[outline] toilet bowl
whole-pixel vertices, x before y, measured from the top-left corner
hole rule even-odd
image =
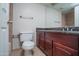
[[[32,36],[33,36],[33,32],[21,32],[20,35],[21,33],[20,38],[22,43],[23,41],[22,48],[25,50],[32,50],[34,48],[35,44],[34,44]]]
[[[28,42],[24,42],[22,45],[22,48],[26,50],[30,50],[34,48],[34,42],[30,41],[26,41]]]

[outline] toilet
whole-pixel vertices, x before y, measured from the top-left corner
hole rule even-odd
[[[21,33],[20,38],[21,42],[24,42],[22,44],[22,48],[25,50],[32,50],[33,49],[35,45],[33,41],[33,32],[21,32],[20,35]]]

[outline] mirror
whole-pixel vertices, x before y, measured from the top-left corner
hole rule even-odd
[[[74,3],[72,3],[72,5],[74,5],[73,7],[70,7],[70,10],[64,11],[64,12],[62,12],[62,24],[63,24],[63,26],[65,26],[65,27],[79,27],[79,4],[78,3],[74,5]],[[61,10],[64,8],[61,8]],[[69,7],[68,5],[67,7]],[[71,4],[71,3],[70,3]]]
[[[74,13],[74,9],[75,8],[71,9],[65,13],[62,13],[62,19],[63,23],[62,21],[63,25],[64,26],[75,26],[74,21],[75,20],[74,17],[75,16]]]

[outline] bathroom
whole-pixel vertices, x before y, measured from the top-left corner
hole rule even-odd
[[[58,21],[61,22],[61,12],[59,11],[57,11],[51,8],[51,6],[47,6],[43,4],[30,4],[32,3],[26,4],[15,4],[17,3],[13,4],[13,18],[14,22],[13,27],[13,34],[16,35],[20,33],[21,32],[33,32],[33,38],[36,43],[36,36],[35,38],[36,34],[36,28],[47,28],[45,27],[49,28],[47,27],[51,28],[50,27],[55,27],[59,26],[60,28],[61,24],[62,23],[56,24],[55,24],[52,26],[52,25],[48,23],[48,17],[46,16],[49,16],[48,13],[49,15],[50,13],[50,17],[54,14],[53,18],[50,19],[55,19],[57,18]],[[16,41],[13,43],[17,45],[14,45],[14,49],[19,47],[18,46],[16,43],[17,41],[15,40],[19,40],[17,38],[13,40]],[[52,24],[54,21],[52,20]],[[48,14],[46,14],[47,12]],[[20,17],[21,16],[23,17]]]
[[[43,51],[38,47],[37,46],[38,42],[37,44],[37,32],[42,31],[43,33],[43,30],[45,35],[46,33],[44,32],[51,32],[51,30],[53,30],[57,32],[58,31],[65,31],[64,28],[66,28],[67,33],[72,33],[73,34],[74,32],[73,31],[71,32],[71,30],[74,30],[76,26],[76,30],[78,28],[79,31],[78,25],[79,27],[78,19],[79,17],[78,16],[79,4],[77,3],[11,3],[6,5],[4,2],[3,6],[9,7],[9,19],[7,23],[8,23],[8,28],[9,26],[8,31],[9,29],[8,33],[9,31],[8,37],[10,38],[6,39],[9,41],[5,44],[9,44],[9,53],[7,53],[11,56],[31,56],[29,55],[34,56],[46,56],[46,52],[45,54],[44,51]],[[29,40],[27,38],[27,35],[30,40],[31,41],[32,41],[31,43],[27,43],[28,46],[30,44],[34,46],[31,46],[31,48],[34,48],[30,50],[32,51],[26,49],[30,47],[28,47],[23,46],[23,44],[26,45],[25,41]],[[66,13],[71,12],[69,11],[73,11],[74,14],[75,15],[70,17],[69,15],[70,18],[69,18],[67,16],[65,21],[65,17]],[[3,9],[3,13],[4,12],[6,13],[5,9]],[[22,40],[20,39],[27,39],[27,40],[20,41]],[[72,29],[68,32],[68,29],[70,28]],[[51,53],[48,53],[48,57],[49,55]],[[74,20],[72,18],[73,16]],[[67,18],[70,19],[68,20],[67,19]],[[76,33],[78,32],[75,32],[75,34]],[[78,7],[76,7],[77,5]],[[5,29],[4,27],[3,29]],[[74,10],[71,10],[72,9]],[[8,15],[8,12],[7,13]],[[70,20],[70,23],[69,21]],[[49,34],[50,36],[50,33]],[[25,36],[22,36],[23,35]]]

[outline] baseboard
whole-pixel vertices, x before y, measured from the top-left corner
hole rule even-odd
[[[21,49],[23,48],[15,48],[17,49],[13,49],[13,51],[23,50]]]

